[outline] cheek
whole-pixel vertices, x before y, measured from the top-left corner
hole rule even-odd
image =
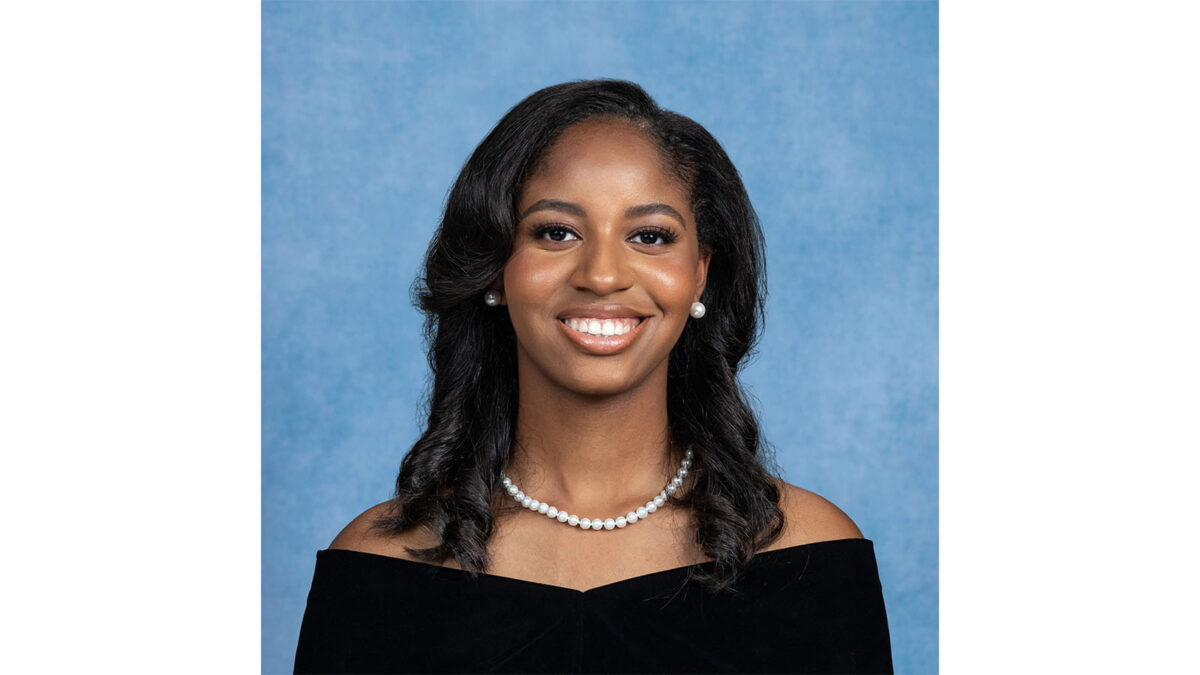
[[[661,264],[646,267],[642,272],[642,277],[647,285],[651,287],[662,303],[675,303],[690,302],[696,281],[694,271],[694,265],[684,260],[673,261],[669,264]]]
[[[562,264],[554,264],[533,252],[527,255],[517,251],[509,260],[504,271],[504,289],[510,317],[519,340],[539,340],[557,327],[546,320],[554,304],[554,298],[565,282],[564,275],[565,271]]]
[[[538,301],[550,294],[560,282],[560,275],[554,266],[536,262],[533,256],[516,253],[507,263],[504,272],[504,283],[507,296],[518,302],[525,299]]]

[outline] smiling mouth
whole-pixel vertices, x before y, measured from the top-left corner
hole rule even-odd
[[[610,319],[567,318],[558,321],[573,331],[588,336],[605,338],[624,335],[636,329],[638,325],[645,319],[641,317],[632,317],[628,318]]]
[[[626,350],[644,331],[648,317],[628,317],[617,319],[568,318],[558,320],[565,337],[575,344],[583,351],[594,355],[605,356],[617,354]]]

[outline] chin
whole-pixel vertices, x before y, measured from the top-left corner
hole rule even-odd
[[[633,382],[631,377],[624,374],[575,373],[569,381],[563,383],[564,388],[583,395],[600,396],[609,396],[619,394],[634,388],[637,383]]]

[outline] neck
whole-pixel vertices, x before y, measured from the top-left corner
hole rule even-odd
[[[666,368],[661,368],[635,388],[609,396],[593,396],[565,390],[543,377],[520,377],[516,438],[506,473],[526,494],[582,515],[607,516],[633,510],[658,494],[679,468],[684,449],[671,447],[666,401]]]

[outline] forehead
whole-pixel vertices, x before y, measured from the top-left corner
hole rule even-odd
[[[550,196],[545,192],[568,191],[581,195],[607,193],[611,196],[622,193],[632,199],[667,201],[678,207],[687,207],[687,196],[685,186],[666,165],[662,152],[646,132],[627,122],[605,120],[581,122],[566,129],[545,153],[524,185],[519,202],[525,203]],[[570,195],[556,194],[554,198],[566,198]]]

